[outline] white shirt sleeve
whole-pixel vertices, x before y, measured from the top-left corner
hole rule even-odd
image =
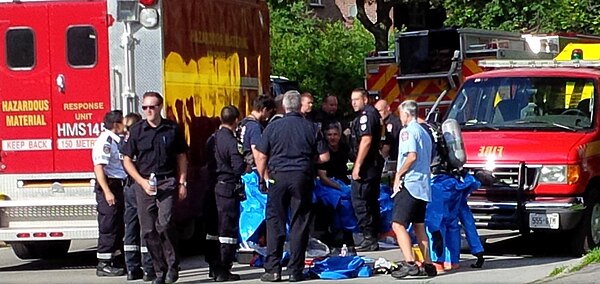
[[[96,141],[92,150],[92,159],[94,165],[108,165],[111,154],[112,138],[104,133],[100,135]]]

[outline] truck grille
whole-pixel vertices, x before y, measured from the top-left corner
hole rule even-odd
[[[64,206],[33,206],[11,207],[0,208],[0,216],[4,217],[13,218],[58,218],[71,217],[75,219],[79,219],[82,217],[92,217],[97,216],[96,205],[66,205]]]
[[[505,166],[494,168],[492,171],[484,169],[483,165],[465,165],[465,168],[481,182],[483,188],[517,188],[519,183],[519,165],[509,166]],[[538,180],[540,167],[538,166],[525,166],[524,187],[525,190],[532,190],[536,185]]]

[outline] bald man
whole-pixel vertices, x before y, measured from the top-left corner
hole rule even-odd
[[[381,138],[381,153],[383,157],[387,159],[392,161],[396,161],[398,157],[399,134],[402,127],[400,119],[396,116],[390,111],[390,107],[385,100],[382,99],[376,102],[375,107],[380,114],[382,119],[382,123],[384,127],[385,134]]]

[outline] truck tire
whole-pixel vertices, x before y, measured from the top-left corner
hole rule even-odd
[[[10,243],[11,246],[16,256],[21,259],[45,259],[58,258],[66,255],[69,249],[71,241],[69,240],[62,240],[58,241],[46,241],[24,242],[14,242]]]
[[[570,238],[569,244],[571,253],[578,257],[589,252],[600,244],[600,191],[591,189],[588,193],[584,202],[585,206],[584,215],[580,223],[570,235],[567,231],[567,234]]]

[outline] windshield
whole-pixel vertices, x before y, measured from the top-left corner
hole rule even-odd
[[[552,77],[526,78],[520,77],[502,78],[480,78],[467,81],[456,96],[448,113],[448,118],[456,119],[461,124],[463,129],[475,129],[479,128],[498,129],[524,128],[529,129],[552,129],[577,131],[591,128],[593,123],[595,84],[592,79],[578,78]]]

